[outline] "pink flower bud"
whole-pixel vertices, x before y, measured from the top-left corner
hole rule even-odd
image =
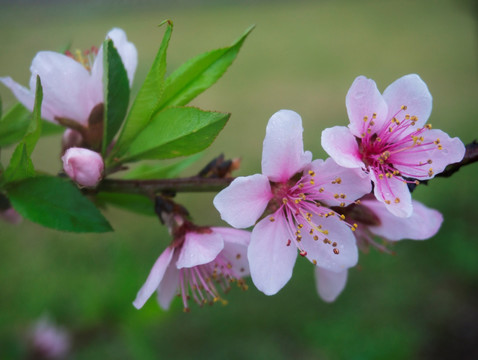
[[[82,186],[89,187],[95,187],[98,183],[101,180],[104,168],[104,163],[100,154],[90,150],[82,148],[72,147],[67,150],[62,158],[63,164],[63,168],[67,175],[77,183]]]

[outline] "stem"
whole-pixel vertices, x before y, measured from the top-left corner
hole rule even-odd
[[[170,179],[146,180],[135,180],[107,179],[103,180],[97,189],[100,192],[115,192],[135,194],[140,194],[150,196],[160,192],[168,191],[179,192],[217,192],[228,186],[235,178],[204,178],[195,176],[193,177]]]

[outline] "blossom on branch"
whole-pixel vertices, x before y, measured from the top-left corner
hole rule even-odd
[[[41,78],[43,90],[42,117],[49,121],[56,122],[60,119],[67,119],[78,123],[84,127],[88,127],[88,120],[93,109],[104,102],[103,95],[103,48],[93,48],[84,52],[78,51],[74,53],[68,52],[64,54],[48,51],[40,51],[34,58],[31,65],[30,89],[25,88],[9,77],[1,77],[0,81],[11,90],[18,100],[28,109],[32,112],[34,104],[37,74]],[[125,32],[115,27],[105,36],[112,40],[122,59],[131,87],[137,64],[137,51],[134,45],[128,41]]]
[[[71,147],[65,153],[62,157],[64,171],[69,177],[81,186],[90,187],[95,187],[103,177],[104,163],[100,154],[85,148]]]
[[[371,191],[371,183],[359,170],[342,168],[331,159],[312,161],[312,153],[303,151],[302,120],[298,114],[289,110],[281,110],[272,116],[267,126],[263,145],[262,174],[236,178],[230,185],[215,197],[214,204],[225,221],[237,228],[246,228],[255,225],[252,234],[248,254],[252,280],[258,289],[268,295],[276,294],[290,279],[298,252],[320,268],[335,272],[340,272],[356,264],[358,255],[353,233],[354,227],[347,224],[342,217],[329,207],[334,206],[344,207],[352,203],[358,198]]]
[[[157,299],[161,307],[165,310],[169,308],[172,298],[177,294],[182,298],[184,310],[189,311],[188,299],[192,299],[200,305],[219,301],[226,303],[220,296],[220,291],[227,292],[230,288],[231,283],[236,283],[240,287],[246,290],[247,286],[241,278],[250,274],[246,256],[246,251],[250,238],[250,232],[235,229],[216,227],[195,227],[190,223],[186,222],[178,227],[182,230],[175,234],[172,244],[162,253],[154,265],[145,283],[139,291],[133,304],[137,309],[141,308],[153,293],[157,290]]]
[[[447,165],[461,160],[466,152],[463,143],[457,138],[451,138],[441,130],[432,130],[431,125],[426,123],[432,108],[432,98],[425,83],[415,73],[401,77],[389,86],[381,95],[374,81],[361,76],[357,77],[350,88],[346,98],[346,105],[350,123],[348,127],[336,126],[323,131],[321,140],[323,148],[339,165],[349,168],[361,168],[367,173],[374,184],[374,192],[377,199],[385,204],[386,208],[396,216],[409,217],[413,212],[410,192],[406,183],[429,179],[442,172]]]
[[[354,233],[358,244],[359,248],[367,250],[370,245],[383,252],[390,252],[384,245],[377,243],[373,238],[377,236],[384,241],[394,242],[405,239],[418,240],[424,240],[433,237],[438,231],[443,221],[443,216],[436,210],[427,207],[418,201],[412,200],[413,210],[412,214],[409,218],[397,217],[387,210],[385,204],[373,198],[361,199],[360,204],[354,204],[342,210],[337,210],[341,213],[350,221],[354,222],[358,225]],[[328,302],[334,301],[344,288],[346,284],[348,270],[334,273],[316,267],[315,274],[317,290],[321,298]]]

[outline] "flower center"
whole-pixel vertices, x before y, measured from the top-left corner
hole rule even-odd
[[[201,305],[208,304],[212,305],[219,301],[225,306],[228,302],[220,297],[219,288],[223,293],[227,293],[231,288],[231,284],[234,283],[243,290],[247,290],[248,286],[241,277],[240,273],[246,270],[242,268],[235,270],[229,260],[220,254],[219,254],[214,261],[210,263],[189,268],[183,268],[179,270],[179,292],[178,296],[182,297],[185,312],[189,312],[188,301],[192,298],[197,304]],[[236,258],[242,256],[238,252]]]
[[[426,140],[423,134],[432,128],[430,123],[421,128],[414,127],[418,120],[417,116],[412,115],[405,113],[407,106],[403,105],[397,113],[387,122],[380,129],[375,127],[376,116],[375,112],[370,119],[366,115],[364,118],[361,137],[358,141],[363,161],[369,170],[373,170],[378,180],[389,179],[393,177],[397,177],[402,181],[408,183],[417,183],[419,180],[407,180],[402,177],[416,178],[429,177],[433,175],[433,168],[429,166],[432,162],[427,153],[435,149],[442,150],[442,146],[439,138],[434,141]],[[395,203],[399,203],[400,199],[392,195],[392,199]],[[391,192],[390,188],[387,184],[386,190],[381,193]],[[406,160],[402,155],[406,153],[410,160]],[[386,203],[390,203],[391,199],[386,199]],[[401,169],[400,172],[397,167]]]
[[[82,65],[89,71],[91,71],[94,61],[98,53],[98,48],[94,46],[90,47],[92,48],[82,51],[78,49],[77,49],[72,52],[68,50],[66,52],[65,50],[65,55],[73,59],[78,62]]]

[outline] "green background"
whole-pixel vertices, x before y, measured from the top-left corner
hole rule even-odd
[[[140,311],[130,305],[157,257],[170,239],[157,220],[114,209],[103,211],[117,231],[104,235],[76,235],[47,230],[26,220],[19,226],[0,223],[0,358],[22,358],[26,355],[25,334],[33,322],[45,313],[74,334],[73,359],[348,359],[478,359],[478,249],[476,224],[478,192],[478,167],[471,165],[449,179],[437,179],[415,191],[414,197],[443,212],[445,220],[438,235],[424,242],[404,241],[395,244],[396,257],[376,252],[361,255],[358,267],[351,270],[346,290],[333,305],[320,301],[315,290],[312,264],[299,258],[291,281],[276,296],[266,297],[251,285],[246,293],[234,288],[227,296],[230,304],[201,308],[193,304],[191,313],[185,314],[178,299],[169,312],[163,312],[153,299]],[[279,109],[293,109],[303,116],[305,148],[312,151],[316,159],[326,157],[320,145],[320,133],[325,127],[348,124],[344,103],[346,92],[357,75],[373,78],[381,90],[403,74],[418,73],[427,84],[435,100],[430,123],[467,143],[478,137],[476,17],[471,1],[348,1],[284,2],[143,2],[71,2],[2,2],[0,16],[0,76],[11,76],[22,84],[28,84],[30,61],[39,50],[59,50],[71,41],[73,50],[98,46],[111,27],[122,27],[139,51],[139,65],[132,90],[135,95],[153,60],[164,30],[156,26],[168,17],[175,25],[169,51],[168,72],[198,53],[232,43],[250,24],[257,24],[233,65],[219,82],[193,102],[201,108],[233,113],[229,124],[195,167],[184,174],[192,174],[218,153],[242,158],[242,167],[236,176],[259,172],[262,143],[268,118]],[[220,225],[220,219],[212,204],[213,194],[179,195],[198,224]],[[32,157],[36,167],[54,174],[60,170],[60,137],[42,138]],[[5,108],[15,104],[10,92],[2,86],[0,92]],[[0,154],[5,165],[11,152],[10,148]]]

